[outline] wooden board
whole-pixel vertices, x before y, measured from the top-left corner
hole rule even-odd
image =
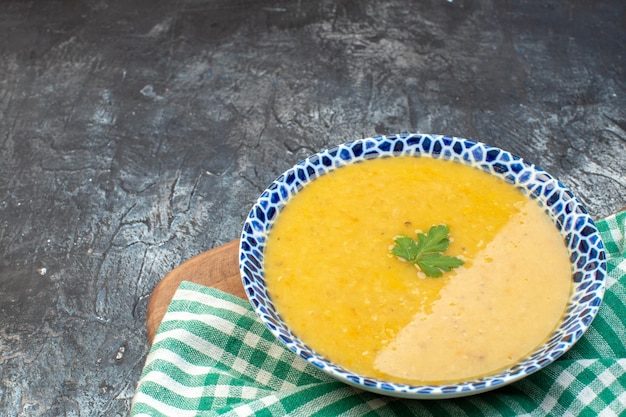
[[[185,280],[199,284],[216,288],[244,299],[246,298],[239,272],[238,257],[239,240],[237,239],[228,243],[200,254],[182,264],[167,274],[152,292],[147,308],[147,327],[148,339],[151,345],[157,329],[180,283]],[[619,211],[626,211],[626,206]]]
[[[242,298],[246,298],[240,276],[238,262],[238,253],[239,241],[238,239],[200,254],[185,262],[167,274],[157,285],[153,291],[148,302],[146,323],[147,327],[148,341],[152,344],[156,331],[181,281],[189,281],[199,284],[216,288]]]

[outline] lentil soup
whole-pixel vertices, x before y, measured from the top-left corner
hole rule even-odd
[[[539,205],[502,179],[461,163],[425,157],[406,156],[368,160],[339,168],[314,180],[292,198],[278,216],[269,234],[265,250],[265,278],[269,294],[282,318],[298,337],[319,353],[348,369],[363,375],[395,382],[418,383],[459,382],[488,374],[516,363],[545,341],[562,317],[571,289],[571,267],[563,238]],[[426,231],[435,224],[447,224],[452,241],[446,254],[461,257],[466,263],[438,278],[427,278],[414,266],[391,255],[390,248],[397,235],[415,236],[416,230]]]

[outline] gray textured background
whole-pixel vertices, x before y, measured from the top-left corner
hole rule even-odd
[[[238,237],[246,212],[266,185],[284,170],[307,155],[332,144],[377,134],[420,131],[467,137],[498,145],[535,163],[561,179],[598,219],[626,205],[626,15],[624,2],[454,0],[406,1],[291,1],[209,0],[149,1],[88,0],[82,1],[0,1],[0,416],[126,416],[146,353],[145,310],[150,291],[167,272],[192,256]]]

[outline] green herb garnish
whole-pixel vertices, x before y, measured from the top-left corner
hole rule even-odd
[[[445,225],[438,225],[431,227],[427,234],[421,233],[417,233],[417,241],[407,236],[400,236],[394,239],[395,245],[392,249],[392,254],[418,266],[424,273],[427,277],[440,277],[443,272],[447,272],[464,264],[464,261],[456,257],[443,255],[450,245],[449,232],[449,228]]]

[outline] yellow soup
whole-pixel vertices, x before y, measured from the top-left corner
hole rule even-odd
[[[480,170],[460,163],[423,157],[395,157],[370,160],[337,169],[313,181],[292,198],[278,217],[269,234],[265,255],[265,277],[269,293],[279,313],[297,336],[319,353],[346,368],[363,375],[397,382],[420,383],[461,382],[510,366],[527,355],[547,338],[562,317],[571,289],[571,267],[562,237],[538,204],[504,181]],[[437,224],[448,224],[452,242],[445,254],[462,257],[466,263],[438,278],[427,278],[414,266],[391,255],[390,248],[399,234],[414,237],[417,230],[425,231]]]

